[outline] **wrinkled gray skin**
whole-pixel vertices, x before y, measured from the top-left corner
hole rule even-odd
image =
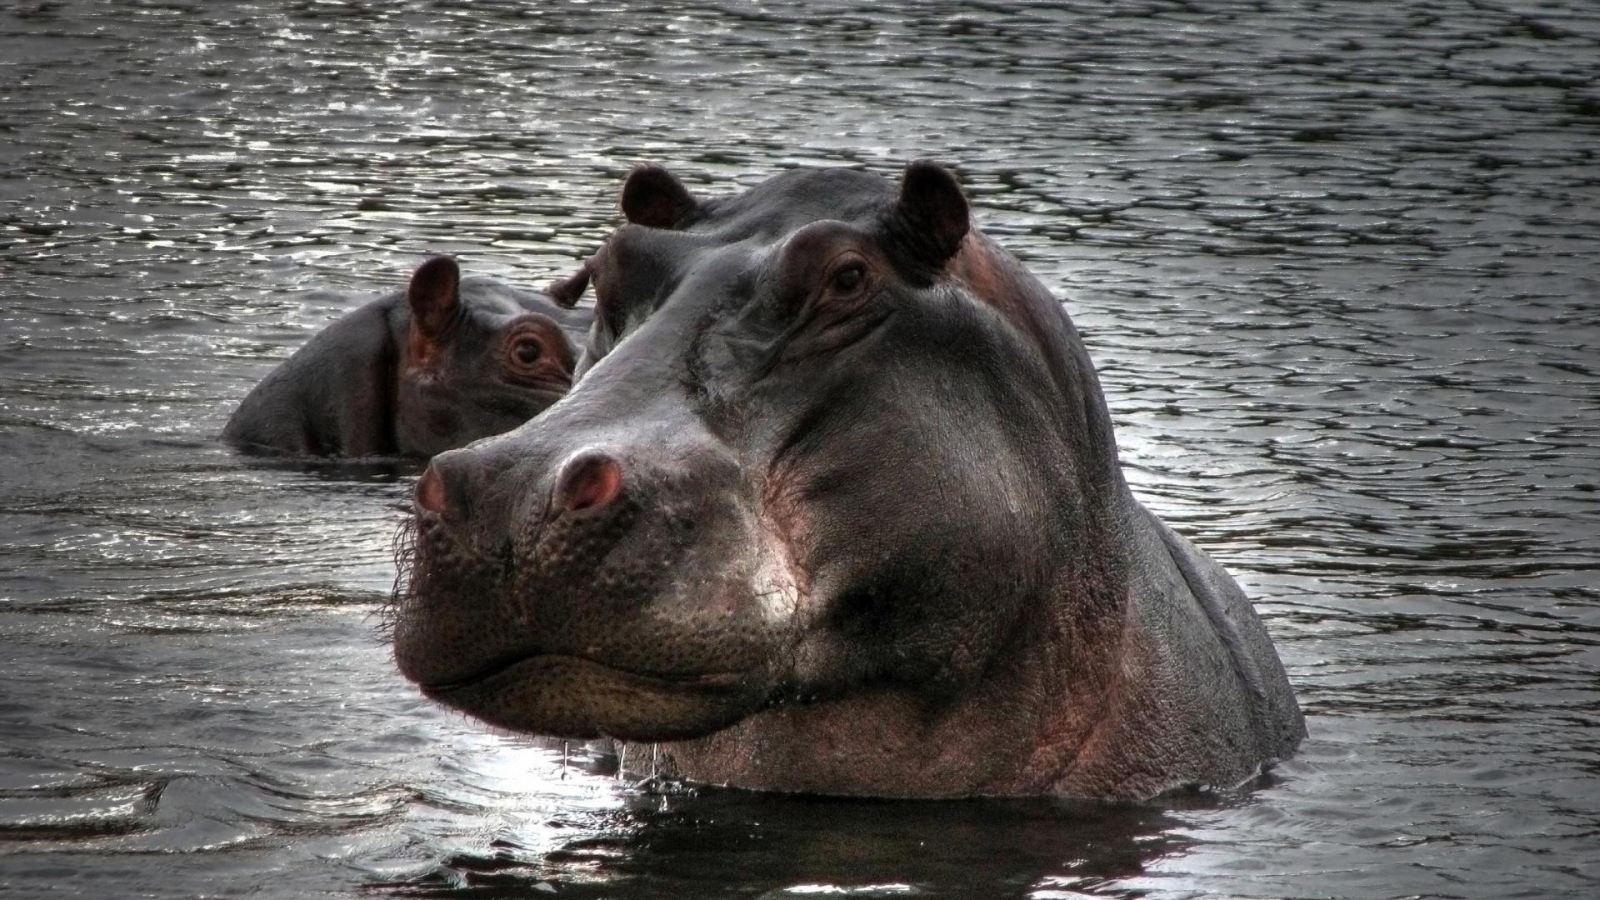
[[[570,301],[592,280],[598,308],[577,387],[538,419],[504,436],[436,457],[418,484],[409,587],[396,599],[394,640],[398,667],[431,697],[506,729],[546,735],[660,743],[661,769],[691,780],[779,791],[899,797],[1050,794],[1137,799],[1196,784],[1237,785],[1295,749],[1305,729],[1275,649],[1248,601],[1225,571],[1135,502],[1122,478],[1102,390],[1076,331],[1056,300],[1010,256],[972,228],[960,187],[940,166],[913,163],[900,184],[843,169],[790,171],[738,195],[698,201],[662,168],[636,169],[622,193],[628,223],[554,296]]]
[[[223,439],[247,452],[294,456],[349,457],[406,456],[425,458],[519,426],[559,399],[569,389],[576,356],[574,338],[581,340],[590,320],[587,312],[562,308],[545,295],[527,292],[488,277],[461,278],[455,261],[437,256],[418,267],[405,290],[371,302],[332,323],[265,378],[242,401],[223,430]]]

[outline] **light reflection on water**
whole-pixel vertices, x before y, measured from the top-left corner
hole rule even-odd
[[[150,894],[577,896],[910,896],[1591,897],[1597,888],[1592,838],[1600,828],[1599,385],[1600,21],[1583,5],[1244,4],[1024,5],[674,4],[649,12],[614,3],[101,4],[71,0],[0,9],[0,748],[0,881],[23,896]],[[1147,503],[1231,567],[1266,617],[1311,721],[1307,746],[1256,792],[1123,808],[1052,802],[943,804],[846,803],[712,791],[655,793],[612,778],[607,760],[495,735],[426,703],[397,678],[373,616],[392,580],[391,541],[415,466],[295,467],[238,460],[213,442],[230,407],[276,361],[364,295],[392,289],[425,252],[458,252],[466,269],[536,286],[573,265],[612,225],[620,176],[638,160],[664,161],[707,194],[751,184],[791,164],[861,164],[886,172],[920,155],[958,163],[983,225],[1065,299],[1100,368],[1130,481]]]

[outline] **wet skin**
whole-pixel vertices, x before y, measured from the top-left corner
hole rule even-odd
[[[575,389],[538,419],[506,435],[436,457],[418,484],[407,583],[394,608],[397,664],[429,696],[503,728],[539,734],[662,743],[658,765],[687,779],[771,790],[902,797],[1043,794],[1135,799],[1194,784],[1237,785],[1294,750],[1304,733],[1300,712],[1265,629],[1231,577],[1134,500],[1122,478],[1104,398],[1081,340],[1060,305],[1015,260],[970,225],[967,203],[952,175],[932,163],[911,164],[899,183],[847,169],[789,171],[740,194],[699,201],[663,168],[636,169],[622,192],[627,223],[553,296],[569,302],[592,284],[598,306]]]
[[[484,277],[462,279],[455,261],[437,256],[418,267],[405,290],[368,303],[331,324],[260,382],[242,401],[223,430],[223,439],[247,452],[291,456],[346,457],[405,456],[425,458],[519,426],[559,399],[569,389],[576,356],[575,342],[588,326],[588,312],[561,308],[548,297]]]

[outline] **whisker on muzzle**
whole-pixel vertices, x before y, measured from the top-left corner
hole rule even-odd
[[[408,514],[401,522],[392,539],[391,554],[396,570],[390,592],[375,614],[378,618],[377,628],[380,634],[391,636],[398,618],[401,606],[410,593],[416,582],[416,570],[420,555],[418,547],[419,526],[416,514]]]

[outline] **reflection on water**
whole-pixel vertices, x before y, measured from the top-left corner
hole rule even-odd
[[[226,895],[1185,897],[1593,897],[1600,816],[1600,377],[1600,18],[1584,4],[1391,3],[855,4],[391,3],[29,2],[0,7],[0,884],[23,896]],[[368,295],[393,289],[426,252],[457,252],[467,269],[534,286],[569,266],[612,226],[620,176],[639,160],[660,160],[710,194],[801,164],[860,164],[886,172],[919,155],[957,163],[984,226],[1065,299],[1101,369],[1130,480],[1150,505],[1226,563],[1258,601],[1311,719],[1305,750],[1253,793],[1118,807],[1057,803],[890,804],[645,790],[610,777],[607,760],[506,739],[425,703],[397,678],[373,614],[394,578],[389,546],[415,467],[288,467],[233,457],[213,440],[233,402],[307,336]]]
[[[399,896],[491,895],[536,897],[558,884],[564,896],[803,896],[816,894],[879,897],[923,895],[929,882],[953,896],[984,896],[1038,886],[1081,891],[1141,873],[1149,861],[1181,853],[1190,842],[1175,832],[1180,823],[1159,808],[1045,801],[902,804],[758,795],[729,790],[680,788],[666,793],[629,792],[603,811],[569,808],[548,819],[507,823],[469,853],[451,855],[423,877],[375,886]]]

